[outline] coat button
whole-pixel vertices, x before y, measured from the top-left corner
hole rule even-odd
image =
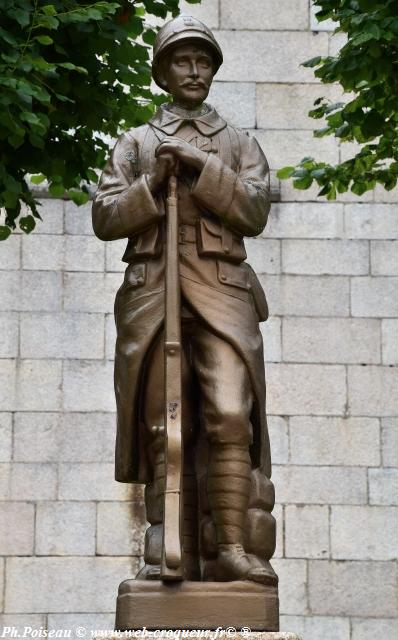
[[[224,248],[224,253],[228,254],[230,253],[230,249],[227,247]]]
[[[225,275],[221,275],[220,278],[222,281],[227,281],[227,277]]]

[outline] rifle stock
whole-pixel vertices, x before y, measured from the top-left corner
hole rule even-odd
[[[181,495],[182,473],[182,401],[181,378],[181,332],[178,229],[177,180],[176,176],[170,176],[169,181],[169,189],[167,201],[167,237],[166,260],[165,289],[165,343],[164,347],[165,369],[165,453],[166,477],[164,501],[163,534],[161,580],[183,580],[181,532]]]

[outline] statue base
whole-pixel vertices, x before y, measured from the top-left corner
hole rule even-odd
[[[255,631],[279,631],[279,603],[277,586],[262,585],[251,581],[211,582],[167,582],[130,579],[120,583],[117,603],[115,629],[120,631],[144,629],[176,630],[180,629],[201,630],[211,630],[232,627],[238,630],[244,628]]]

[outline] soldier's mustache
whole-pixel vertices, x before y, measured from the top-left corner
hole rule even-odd
[[[193,85],[193,84],[201,87],[202,88],[207,88],[207,85],[202,80],[192,79],[191,79],[183,81],[180,85],[182,87],[184,87]]]

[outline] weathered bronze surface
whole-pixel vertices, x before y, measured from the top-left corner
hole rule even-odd
[[[231,615],[243,593],[252,593],[255,584],[258,617],[269,631],[277,629],[277,578],[269,562],[275,547],[274,493],[266,419],[263,346],[259,323],[268,319],[266,298],[257,277],[245,260],[244,236],[256,236],[264,229],[270,206],[269,174],[267,162],[256,140],[226,122],[205,102],[215,73],[222,62],[222,53],[210,30],[195,18],[182,16],[166,24],[158,34],[154,49],[153,75],[156,83],[170,93],[173,101],[160,107],[147,124],[121,135],[103,172],[93,206],[93,224],[96,235],[103,240],[129,239],[123,259],[127,264],[124,281],[115,298],[115,316],[117,331],[115,363],[115,389],[117,404],[116,480],[144,483],[148,527],[145,539],[145,564],[133,588],[135,604],[143,579],[156,581],[141,596],[151,602],[157,592],[157,612],[168,607],[166,592],[177,580],[207,582],[194,588],[193,593],[202,593],[209,604],[214,594],[226,594],[227,588],[214,583],[231,582]],[[193,602],[188,581],[177,593],[190,593],[189,602]],[[251,627],[250,619],[240,622]]]

